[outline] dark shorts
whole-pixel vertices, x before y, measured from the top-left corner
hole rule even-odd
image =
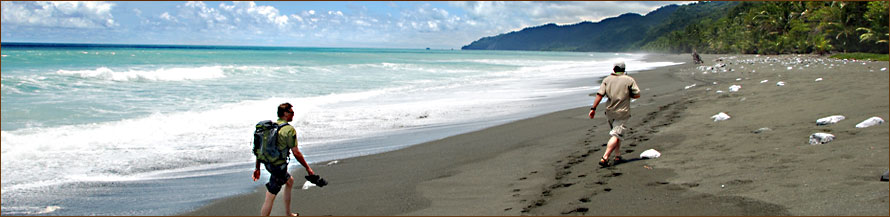
[[[285,185],[288,180],[291,176],[287,172],[287,168],[288,164],[284,162],[284,164],[276,166],[265,164],[266,170],[270,173],[270,177],[269,182],[265,185],[268,191],[272,194],[276,195],[280,191],[282,186]]]

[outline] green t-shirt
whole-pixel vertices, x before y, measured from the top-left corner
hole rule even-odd
[[[290,125],[287,125],[279,129],[278,136],[278,141],[279,150],[282,150],[286,152],[288,157],[290,155],[291,149],[297,145],[296,132],[294,127]],[[287,161],[285,158],[280,160],[273,163],[273,164],[278,165]],[[286,123],[286,120],[278,119],[276,123],[280,125]]]

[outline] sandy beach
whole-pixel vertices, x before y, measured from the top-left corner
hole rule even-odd
[[[704,65],[693,65],[688,54],[676,55],[649,55],[649,59],[686,63],[640,72],[628,67],[642,89],[642,97],[632,103],[632,116],[628,124],[630,131],[620,150],[629,161],[602,169],[596,162],[602,156],[609,129],[601,108],[593,121],[587,118],[588,107],[570,109],[413,146],[396,151],[341,160],[334,164],[320,163],[312,168],[331,183],[325,188],[300,189],[305,172],[297,166],[291,167],[297,182],[291,206],[302,215],[707,215],[888,215],[888,184],[878,180],[888,168],[888,140],[890,133],[887,123],[866,128],[855,128],[856,124],[871,117],[890,118],[888,62],[846,61],[810,55],[759,56],[755,55],[703,55]],[[265,189],[258,188],[252,193],[222,199],[183,215],[259,215]],[[820,132],[833,134],[837,137],[828,144],[808,144],[808,136]],[[842,114],[846,119],[834,124],[816,126],[816,119]],[[662,152],[658,159],[639,159],[640,153],[649,149]],[[283,215],[282,200],[279,196],[271,215]],[[711,117],[722,111],[732,117],[728,120],[715,122]],[[741,85],[737,92],[729,92],[732,85]],[[249,167],[244,174],[244,180],[250,176]]]

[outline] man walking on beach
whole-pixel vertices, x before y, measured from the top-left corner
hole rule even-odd
[[[269,182],[265,185],[267,190],[261,213],[264,216],[269,216],[277,193],[281,190],[281,186],[285,184],[284,195],[284,203],[285,213],[290,216],[297,216],[300,214],[291,213],[291,191],[293,186],[294,180],[287,171],[288,164],[286,159],[279,159],[273,162],[264,164],[266,169],[270,174]],[[284,147],[283,151],[291,150],[297,160],[306,170],[309,176],[315,175],[314,172],[306,162],[301,152],[299,151],[294,127],[290,125],[285,125],[279,129],[277,143],[280,147]],[[293,121],[294,112],[290,103],[283,103],[278,106],[277,113],[278,117],[277,124],[280,125]],[[254,181],[258,180],[260,176],[260,166],[261,162],[257,159],[256,168],[252,177]]]
[[[623,140],[625,128],[624,125],[630,117],[630,102],[632,98],[635,99],[640,97],[640,90],[637,84],[633,78],[625,74],[626,68],[624,61],[620,61],[614,64],[613,73],[604,79],[598,91],[594,102],[589,113],[589,118],[593,120],[597,107],[604,96],[608,98],[606,111],[604,112],[611,129],[609,133],[611,137],[607,144],[607,148],[599,163],[601,166],[606,167],[610,165],[609,160],[611,153],[615,152],[615,157],[614,161],[619,161],[623,160],[619,149],[621,140]]]
[[[694,64],[703,64],[703,60],[702,62],[700,55],[697,53],[696,49],[693,49],[692,58],[693,56]]]

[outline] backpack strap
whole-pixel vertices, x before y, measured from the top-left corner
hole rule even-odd
[[[281,153],[282,157],[284,157],[285,161],[285,163],[289,164],[290,162],[290,153],[289,155],[290,150],[288,149],[284,149],[286,150],[282,150]],[[286,122],[282,124],[280,124],[280,125],[276,123],[276,127],[277,127],[275,130],[276,136],[279,135],[280,129],[285,126],[287,126],[290,124]],[[294,139],[296,139],[295,137]],[[285,146],[287,146],[286,144]]]

